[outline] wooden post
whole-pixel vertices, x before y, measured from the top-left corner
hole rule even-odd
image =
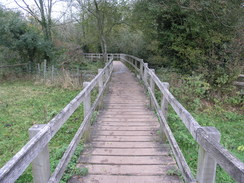
[[[84,105],[84,117],[87,115],[91,107],[91,97],[90,92],[85,94]],[[84,88],[90,84],[90,82],[83,82],[83,86]]]
[[[161,99],[161,109],[164,116],[167,121],[168,113],[168,102],[165,96],[162,94]],[[169,83],[165,82],[162,82],[162,83],[169,91]]]
[[[79,72],[79,66],[77,66],[76,69],[76,79],[77,77],[76,82],[77,80],[77,86],[81,85],[80,84],[80,72],[79,74],[80,70]]]
[[[109,77],[109,69],[108,67],[105,71],[105,82]]]
[[[112,62],[109,68],[109,72],[112,73],[113,71],[113,62]]]
[[[148,84],[147,79],[148,75],[147,71],[148,65],[148,63],[144,63],[144,82],[147,87]]]
[[[91,95],[90,91],[89,93],[86,92],[84,100],[84,118],[86,117],[89,112],[91,108]],[[84,135],[84,139],[85,143],[90,142],[91,137],[90,134],[90,122],[89,124],[85,129]],[[83,82],[83,86],[84,88],[88,86],[91,83],[89,82]]]
[[[135,67],[138,68],[138,62],[135,58]]]
[[[32,169],[33,173],[34,183],[41,183],[48,182],[48,181],[50,177],[50,166],[49,153],[48,146],[47,146],[42,150],[44,151],[40,152],[38,156],[33,160],[32,165]],[[34,137],[46,124],[40,124],[38,125],[33,125],[29,130],[29,135],[30,139]]]
[[[142,79],[143,76],[143,59],[141,59],[140,62],[140,75]]]
[[[39,77],[41,72],[40,65],[40,64],[38,62],[37,67]]]
[[[54,65],[52,65],[51,72],[51,79],[53,83],[54,80]]]
[[[28,72],[31,73],[32,71],[31,65],[31,61],[29,61],[28,64]]]
[[[98,83],[99,95],[102,91],[104,86],[103,85],[103,79],[104,75],[101,75],[98,79]],[[98,104],[98,110],[102,109],[103,104],[102,106],[102,104],[103,98],[102,96]],[[98,69],[98,73],[101,73],[103,69]]]
[[[199,147],[198,160],[197,174],[196,178],[199,183],[213,183],[215,182],[216,170],[216,162],[201,146]],[[205,131],[209,136],[211,138],[212,138],[218,142],[220,142],[220,132],[214,127],[203,127]]]
[[[161,109],[165,119],[167,122],[168,112],[168,104],[169,104],[165,96],[162,94],[161,97]],[[167,138],[163,130],[162,131],[162,141],[165,142],[166,142]],[[168,89],[169,89],[169,83],[165,82],[162,82],[163,85]]]
[[[151,77],[150,80],[150,89],[152,90],[152,94],[156,95],[155,94],[155,82],[153,81],[153,77]],[[151,95],[150,106],[152,109],[153,107],[153,99]],[[155,70],[153,69],[149,69],[154,73],[155,73]]]
[[[77,74],[76,72],[78,78],[79,74],[79,66],[77,66],[76,68]]]
[[[100,75],[102,76],[98,78],[99,94],[100,92],[101,94],[103,87],[103,75]],[[98,73],[101,73],[103,69],[98,69]]]
[[[44,79],[46,82],[46,78],[47,66],[47,62],[48,61],[44,60],[43,69],[43,73]]]

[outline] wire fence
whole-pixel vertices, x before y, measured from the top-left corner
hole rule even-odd
[[[24,76],[28,76],[33,79],[37,82],[39,82],[51,85],[61,85],[65,87],[63,88],[70,88],[68,87],[76,88],[81,86],[83,82],[92,79],[97,73],[96,71],[86,70],[82,67],[82,63],[74,66],[70,64],[53,65],[47,64],[47,63],[46,59],[41,63],[34,64],[30,62],[18,64],[0,66],[0,80],[8,80],[14,78],[19,78]],[[100,59],[94,60],[87,59],[86,62],[91,62],[89,61],[97,62],[101,61]]]

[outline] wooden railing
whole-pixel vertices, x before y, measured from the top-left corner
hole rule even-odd
[[[90,82],[85,82],[84,84],[85,88],[57,115],[46,125],[34,125],[30,130],[30,136],[32,137],[28,143],[8,162],[0,169],[0,182],[8,183],[13,182],[23,173],[28,166],[32,163],[33,169],[33,175],[35,183],[45,183],[47,182],[52,183],[59,182],[81,138],[84,133],[89,127],[91,118],[93,113],[98,105],[108,83],[110,79],[113,68],[112,62],[114,58],[110,58],[110,59],[104,68],[98,70],[99,72],[97,76]],[[52,175],[50,175],[50,169],[49,156],[47,146],[49,142],[59,130],[62,126],[83,102],[84,108],[84,119],[74,137],[70,143],[68,147]],[[98,96],[91,105],[91,91],[96,88],[97,85],[99,90]]]
[[[213,183],[215,179],[216,163],[220,165],[230,176],[238,182],[243,183],[244,181],[244,164],[239,160],[235,157],[226,149],[220,144],[220,134],[215,127],[204,127],[198,124],[191,114],[185,109],[169,91],[169,84],[161,82],[155,73],[154,70],[149,68],[147,63],[144,63],[143,60],[133,56],[124,54],[120,54],[120,60],[128,63],[139,73],[138,75],[143,81],[149,93],[151,98],[151,102],[154,106],[160,120],[161,128],[166,136],[169,142],[175,158],[178,165],[186,182]],[[167,122],[167,115],[168,105],[169,103],[182,121],[192,136],[199,145],[198,163],[197,172],[196,178],[194,178],[186,161],[179,147]],[[161,107],[157,102],[154,91],[155,89],[155,84],[161,92],[162,97],[161,102]]]
[[[38,125],[31,128],[32,138],[4,167],[0,169],[0,182],[13,182],[21,175],[31,162],[33,162],[33,169],[35,182],[51,182],[49,183],[59,182],[72,155],[85,130],[89,127],[93,111],[95,110],[111,76],[112,70],[112,59],[119,60],[129,63],[136,71],[138,75],[143,81],[151,97],[151,103],[154,107],[159,117],[161,129],[163,131],[169,142],[175,158],[178,165],[186,182],[210,183],[214,182],[216,169],[216,163],[220,165],[230,176],[238,182],[244,182],[244,164],[234,156],[219,143],[220,139],[220,133],[213,127],[202,127],[182,105],[177,100],[169,91],[169,84],[161,82],[153,70],[148,67],[148,64],[143,62],[143,60],[133,56],[124,54],[108,54],[109,61],[106,65],[104,69],[100,70],[98,75],[89,83],[84,83],[85,87],[65,108],[46,125]],[[49,162],[49,157],[47,147],[48,143],[72,114],[81,105],[82,101],[84,104],[84,119],[82,123],[55,170],[50,177]],[[197,174],[196,179],[192,174],[188,165],[179,147],[167,122],[167,117],[168,105],[171,105],[182,121],[192,136],[199,145],[199,152]],[[91,104],[90,94],[97,84],[99,87],[99,93],[93,105]],[[162,94],[161,104],[159,105],[155,96],[155,84]],[[102,54],[84,54],[85,57],[95,59],[102,58]],[[39,164],[35,169],[35,162],[42,162],[43,166],[39,168]]]

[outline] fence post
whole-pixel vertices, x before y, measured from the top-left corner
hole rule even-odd
[[[144,63],[144,80],[146,87],[148,84],[147,79],[148,75],[147,71],[148,65],[148,63]]]
[[[165,96],[162,94],[161,99],[161,109],[164,116],[167,121],[168,111],[168,102]],[[169,89],[169,83],[165,82],[162,82],[163,85],[168,89]]]
[[[32,72],[32,68],[31,61],[29,61],[28,64],[28,72],[31,73]]]
[[[87,115],[91,107],[91,96],[90,92],[88,92],[90,93],[86,92],[84,102],[84,117]],[[84,88],[90,84],[90,82],[83,82],[83,86]]]
[[[216,162],[200,145],[198,155],[198,160],[197,173],[196,178],[199,183],[213,183],[215,182],[216,170]],[[202,127],[209,137],[212,138],[218,142],[220,142],[220,132],[214,127]]]
[[[109,77],[109,68],[108,66],[105,70],[105,82]]]
[[[138,62],[135,58],[135,67],[138,68]]]
[[[140,62],[140,75],[142,79],[143,76],[143,59],[141,59]]]
[[[53,83],[54,80],[54,65],[52,65],[51,72],[51,79]]]
[[[87,116],[91,108],[91,92],[88,93],[87,90],[85,94],[84,105],[84,119]],[[84,141],[86,142],[90,142],[91,137],[90,134],[90,122],[89,125],[85,128],[84,137]],[[83,82],[83,86],[84,88],[88,86],[91,83],[89,82]]]
[[[40,77],[41,70],[39,62],[37,65],[38,74]]]
[[[48,182],[48,181],[50,177],[50,165],[49,154],[48,145],[45,147],[44,147],[43,151],[39,153],[39,155],[33,160],[32,165],[32,169],[33,173],[34,183],[41,183]],[[39,125],[34,125],[30,128],[29,129],[29,135],[30,139],[34,137],[46,124],[37,124]]]
[[[47,66],[47,62],[48,61],[44,60],[43,69],[43,73],[44,79],[46,82],[46,78]]]
[[[102,76],[98,78],[99,94],[100,92],[101,94],[103,87],[103,75],[100,75]],[[103,69],[98,69],[98,74],[102,72]]]
[[[162,92],[161,99],[161,109],[164,117],[167,122],[168,112],[168,102],[166,98],[163,94]],[[162,130],[162,141],[165,142],[166,142],[167,138],[164,132]],[[169,83],[165,82],[162,82],[162,86],[163,84],[168,90],[169,88]]]
[[[77,86],[81,85],[80,84],[80,75],[79,66],[77,66],[76,69],[76,76],[77,80],[76,78],[77,82]]]
[[[98,79],[98,83],[99,95],[102,91],[104,86],[103,85],[103,80],[104,74],[102,74]],[[103,97],[103,95],[98,103],[98,108],[99,110],[102,109],[103,105],[102,106]],[[100,74],[101,73],[103,69],[98,69],[98,74]]]
[[[113,71],[113,61],[110,65],[109,70],[110,73],[114,72]]]
[[[153,76],[151,76],[150,79],[150,87],[153,95],[155,92],[155,83],[153,79]],[[150,106],[152,109],[153,107],[153,98],[151,95]],[[149,69],[154,73],[155,73],[155,70],[153,69]]]

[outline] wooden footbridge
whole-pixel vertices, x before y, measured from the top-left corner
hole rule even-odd
[[[97,183],[139,183],[143,182],[148,183],[171,183],[186,182],[213,183],[215,179],[216,164],[218,164],[234,179],[238,182],[244,183],[244,164],[235,157],[219,143],[220,139],[220,133],[213,127],[201,127],[192,116],[176,99],[169,91],[169,84],[161,82],[153,70],[141,59],[125,54],[109,54],[109,61],[103,69],[99,69],[98,74],[91,82],[85,82],[83,90],[56,116],[47,125],[34,125],[30,130],[31,139],[5,166],[0,169],[0,182],[6,183],[15,181],[25,170],[32,162],[34,183],[50,183],[59,182],[80,140],[84,134],[89,141],[85,146],[85,151],[81,154],[77,166],[82,168],[84,167],[88,168],[88,175],[83,177],[74,174],[72,182]],[[84,119],[81,125],[60,161],[54,172],[50,173],[50,169],[49,156],[47,147],[48,143],[67,120],[82,103],[84,108]],[[197,172],[196,178],[192,173],[167,123],[167,113],[169,104],[182,120],[189,132],[199,145],[199,152]],[[97,88],[99,92],[97,97],[93,103],[91,103],[91,91]],[[95,110],[99,110],[99,114],[95,123],[91,124],[92,115]],[[84,54],[89,58],[99,58],[102,54]],[[155,98],[155,87],[161,92],[161,99]],[[171,175],[178,169],[182,176]],[[127,68],[124,63],[128,64],[132,71]],[[149,97],[146,96],[146,90],[149,94]]]

